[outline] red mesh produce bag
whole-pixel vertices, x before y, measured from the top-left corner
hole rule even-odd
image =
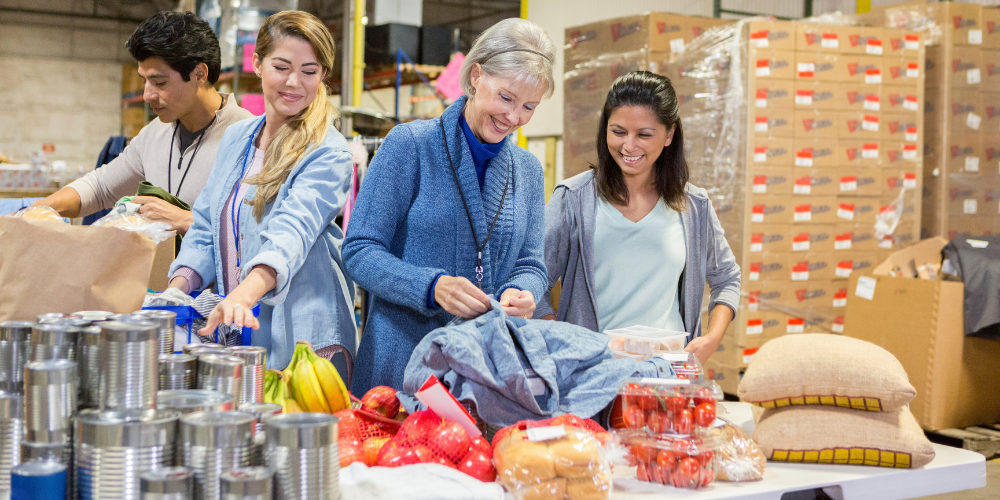
[[[344,409],[333,414],[340,419],[338,428],[339,438],[339,451],[341,466],[344,467],[358,460],[370,466],[376,465],[379,451],[400,430],[401,422],[386,418],[378,414],[363,409]]]
[[[591,432],[602,444],[606,444],[609,433],[595,421],[591,419],[584,419],[572,414],[565,414],[560,416],[548,419],[536,421],[528,420],[520,421],[513,425],[501,429],[493,436],[492,446],[495,448],[502,439],[511,433],[518,430],[524,430],[534,427],[543,427],[563,425],[575,427]]]
[[[439,416],[431,410],[413,412],[403,422],[398,432],[381,450],[377,458],[377,465],[391,467],[420,463],[436,463],[457,469],[482,481],[495,481],[496,473],[492,463],[492,446],[482,437],[471,438],[462,426]]]

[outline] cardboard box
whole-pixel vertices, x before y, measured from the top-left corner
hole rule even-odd
[[[919,114],[915,113],[883,113],[881,117],[882,125],[880,128],[883,141],[895,143],[909,142],[919,144],[924,141],[924,131],[921,123],[921,118]]]
[[[808,52],[827,52],[837,54],[846,51],[849,41],[843,38],[842,26],[824,24],[801,22],[795,22],[795,46],[797,51]]]
[[[880,113],[868,111],[842,111],[837,113],[837,136],[842,140],[846,139],[850,140],[875,141],[882,137],[883,121]]]
[[[1000,120],[1000,83],[988,87],[996,90],[999,92],[984,92],[980,93],[983,105],[983,113],[982,122],[979,131],[982,138],[987,141],[983,143],[984,151],[987,145],[991,150],[1000,145]]]
[[[981,126],[984,115],[981,92],[977,89],[973,90],[965,89],[951,89],[947,96],[947,100],[945,110],[947,119],[946,124],[949,135],[965,133],[967,134],[978,133],[982,127]]]
[[[884,54],[885,58],[918,58],[920,54],[920,50],[924,43],[924,35],[918,31],[913,31],[890,28],[884,28],[884,38],[883,42]]]
[[[800,317],[809,316],[803,311],[814,309],[823,309],[831,307],[835,290],[834,281],[816,279],[802,282],[788,282],[784,284],[784,291],[781,295],[783,303],[799,311],[796,315]]]
[[[798,79],[794,83],[794,92],[795,96],[794,103],[796,108],[807,109],[830,110],[843,109],[843,103],[839,101],[840,97],[837,83]]]
[[[788,196],[758,195],[752,193],[750,198],[751,212],[751,229],[755,228],[757,224],[788,224],[792,222],[794,213],[793,214],[792,197]]]
[[[911,192],[919,192],[921,180],[921,174],[916,168],[905,168],[883,167],[879,173],[879,180],[878,184],[881,188],[883,197],[896,197],[903,189],[914,190]]]
[[[788,226],[783,224],[758,224],[751,227],[749,231],[750,235],[749,242],[749,252],[745,255],[751,255],[751,260],[755,259],[754,254],[767,253],[787,253],[792,251],[792,245],[791,240],[788,236]]]
[[[831,167],[835,167],[839,165],[839,161],[838,154],[839,144],[836,139],[824,138],[801,137],[794,139],[793,146],[794,157],[793,164],[796,167],[812,168]]]
[[[993,49],[989,50],[984,49],[981,53],[983,62],[982,85],[983,90],[994,89],[998,89],[997,85],[1000,84],[1000,50]]]
[[[859,168],[843,168],[839,169],[839,175],[835,178],[836,186],[838,190],[835,194],[839,195],[862,196],[878,196],[882,193],[882,188],[879,182],[881,173],[880,169],[868,167],[861,167]]]
[[[905,85],[922,86],[926,63],[926,57],[922,58],[914,58],[908,57],[899,59],[891,57],[886,57],[883,63],[883,84],[898,85]]]
[[[962,88],[979,89],[983,88],[982,82],[984,74],[982,52],[978,47],[950,47],[946,54],[947,60],[942,61],[945,78],[944,82],[953,89]],[[932,77],[928,69],[928,80]]]
[[[837,158],[839,165],[846,167],[854,167],[867,166],[872,167],[880,164],[884,148],[880,147],[880,142],[876,139],[854,139],[842,138],[839,142]]]
[[[880,99],[881,107],[881,111],[892,113],[911,113],[919,115],[923,107],[923,101],[920,90],[914,86],[910,85],[882,85]]]
[[[838,85],[838,109],[842,111],[848,110],[860,112],[876,113],[882,110],[883,106],[880,85],[868,85],[856,82],[850,83],[842,83]]]
[[[840,55],[832,53],[816,52],[795,52],[795,78],[798,80],[832,82],[848,81],[848,77],[846,67],[840,64]]]
[[[788,259],[788,254],[780,253],[765,253],[751,254],[747,267],[744,271],[744,278],[745,282],[763,282],[786,279],[789,268]]]
[[[1000,420],[1000,398],[995,397],[996,387],[1000,386],[1000,371],[995,368],[1000,355],[1000,342],[964,336],[964,288],[962,283],[937,280],[915,279],[916,267],[928,263],[940,265],[940,250],[947,244],[947,240],[937,236],[895,253],[872,272],[852,277],[848,289],[848,300],[844,334],[882,346],[896,357],[908,374],[911,384],[919,390],[909,406],[921,426],[929,430],[964,427]],[[888,271],[897,267],[901,276],[891,277]]]
[[[989,137],[982,134],[981,139],[982,156],[980,166],[980,172],[985,174],[992,173],[1000,173],[1000,138],[996,137]]]
[[[145,81],[138,73],[138,66],[134,64],[126,64],[122,66],[122,78],[121,93],[123,99],[140,96],[144,93]]]
[[[836,197],[826,196],[811,196],[807,198],[801,197],[789,198],[787,201],[792,212],[791,221],[794,224],[834,224],[836,220]]]
[[[782,138],[755,137],[753,144],[753,155],[750,162],[751,168],[759,166],[784,167],[790,167],[795,164],[794,153],[794,144],[792,139]]]
[[[733,395],[737,394],[739,384],[745,371],[745,368],[734,367],[720,363],[715,359],[721,357],[718,355],[713,355],[703,366],[707,378],[716,382],[725,394]],[[719,350],[724,352],[724,347],[720,344]]]
[[[844,35],[846,43],[841,49],[841,53],[854,54],[863,54],[873,56],[881,56],[885,55],[885,50],[883,41],[885,37],[885,32],[883,28],[871,26],[852,26],[847,25],[838,27],[840,32]]]
[[[836,110],[820,109],[796,109],[794,112],[794,138],[801,138],[828,139],[837,137],[837,121],[838,113]]]
[[[741,305],[745,305],[746,310],[752,312],[773,310],[778,306],[785,303],[787,298],[783,295],[787,292],[787,282],[774,280],[759,282],[748,282],[746,288],[741,290],[745,292]]]
[[[980,166],[983,158],[979,136],[970,134],[951,134],[948,136],[949,144],[949,148],[946,154],[944,165],[945,169],[944,174],[959,173],[963,173],[978,174],[981,170]]]
[[[148,284],[147,288],[157,293],[165,291],[168,285],[169,279],[169,269],[176,256],[177,248],[177,244],[176,233],[171,231],[171,236],[156,246],[155,250]]]
[[[784,326],[781,320],[781,314],[774,311],[759,310],[755,311],[740,309],[737,313],[734,323],[734,334],[728,340],[724,338],[723,343],[728,343],[730,350],[739,353],[729,361],[719,360],[728,364],[745,366],[749,359],[740,359],[745,355],[751,355],[757,351],[743,352],[743,349],[751,349],[762,346],[767,339],[775,338],[781,335],[781,330]]]
[[[757,79],[756,78],[751,81],[749,95],[755,96],[755,100],[752,107],[758,108],[769,109],[777,108],[786,109],[791,108],[795,106],[795,93],[794,82],[789,80],[767,79],[763,78]]]
[[[886,72],[884,59],[878,56],[856,55],[842,55],[838,56],[834,72],[833,78],[841,82],[860,83],[868,85],[880,85],[888,82],[884,76]]]
[[[853,222],[860,224],[874,224],[880,207],[880,200],[876,197],[844,196],[837,196],[836,223]]]
[[[795,78],[795,63],[796,57],[794,52],[790,50],[779,50],[771,48],[751,48],[750,53],[750,78],[758,80],[768,80],[775,79],[790,80]]]
[[[835,278],[836,262],[835,257],[833,252],[811,252],[794,253],[788,257],[788,262],[789,270],[785,278],[791,281],[796,282],[819,280],[829,280]]]
[[[807,252],[828,252],[834,250],[834,243],[836,226],[828,225],[812,224],[808,225],[791,226],[786,231],[786,239],[791,242],[791,253],[798,255]]]
[[[795,29],[795,24],[790,21],[775,21],[760,20],[747,23],[747,31],[749,42],[751,48],[767,48],[783,50],[796,50]]]
[[[754,109],[752,114],[754,119],[753,124],[753,132],[752,137],[783,137],[790,138],[794,137],[794,129],[793,125],[794,117],[793,110],[789,109]]]
[[[827,168],[797,168],[793,170],[793,194],[801,196],[835,196],[838,192],[837,180],[841,169]]]
[[[768,194],[782,196],[787,196],[792,194],[792,167],[762,167],[756,166],[751,169],[752,191],[755,195],[759,195]]]
[[[869,252],[854,252],[850,255],[841,255],[835,258],[835,273],[834,280],[845,280],[855,273],[866,272],[872,269],[879,263],[878,256],[878,252],[873,251]]]
[[[1000,9],[993,7],[983,7],[982,12],[982,21],[983,41],[982,48],[987,49],[1000,49]]]
[[[879,248],[877,236],[873,224],[858,224],[850,222],[839,223],[835,226],[834,245],[834,252],[839,255],[840,253],[851,254],[858,252],[876,252]]]
[[[923,158],[921,149],[916,142],[899,142],[884,140],[880,142],[880,148],[883,152],[881,166],[885,168],[906,169],[919,170],[923,164]]]

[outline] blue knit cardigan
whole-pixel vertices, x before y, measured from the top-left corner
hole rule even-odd
[[[476,246],[448,159],[440,123],[442,119],[449,147],[481,244],[499,207],[510,168],[510,186],[493,234],[483,252],[483,290],[498,297],[509,287],[532,292],[537,302],[547,288],[544,249],[545,228],[543,171],[536,157],[507,140],[487,171],[485,185],[480,192],[472,155],[458,120],[468,100],[463,96],[448,108],[440,118],[398,125],[390,132],[365,175],[342,252],[349,273],[358,284],[373,295],[357,357],[350,391],[359,395],[380,384],[402,389],[405,368],[415,347],[427,333],[448,323],[453,317],[440,307],[428,308],[427,297],[433,280],[441,273],[475,280]]]

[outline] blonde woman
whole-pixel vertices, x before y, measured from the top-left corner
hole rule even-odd
[[[237,122],[226,131],[208,183],[193,207],[194,222],[171,269],[171,286],[188,293],[214,281],[216,293],[227,297],[214,308],[202,333],[208,335],[220,324],[255,327],[251,343],[268,348],[268,367],[283,368],[290,361],[296,340],[308,340],[317,348],[333,344],[343,345],[354,354],[356,334],[353,311],[353,285],[345,275],[339,250],[344,235],[332,221],[344,205],[349,188],[352,157],[344,137],[331,125],[336,112],[327,99],[327,88],[322,82],[334,65],[334,41],[325,26],[314,16],[300,11],[285,11],[269,17],[259,31],[253,62],[265,95],[265,116]],[[254,317],[251,310],[259,302],[261,306],[259,319]]]

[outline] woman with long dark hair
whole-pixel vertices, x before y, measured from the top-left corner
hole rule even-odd
[[[688,349],[704,362],[717,348],[739,304],[740,272],[706,191],[688,183],[689,172],[683,151],[683,128],[678,113],[678,98],[668,78],[644,71],[625,74],[613,83],[603,110],[597,138],[598,162],[595,168],[558,184],[546,209],[546,261],[549,289],[561,279],[562,289],[557,313],[552,307],[550,293],[545,293],[535,312],[544,319],[558,319],[599,331],[640,325],[689,333]],[[706,334],[702,335],[701,308],[706,280],[711,288],[710,319]]]

